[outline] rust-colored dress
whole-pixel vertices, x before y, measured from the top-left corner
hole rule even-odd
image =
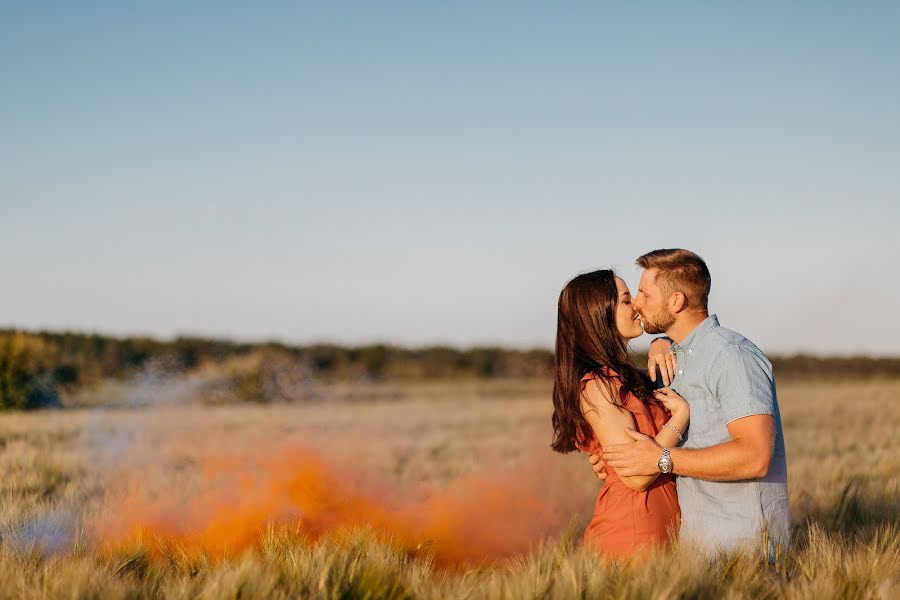
[[[680,515],[675,480],[673,474],[660,474],[646,491],[640,492],[627,487],[619,478],[613,468],[607,468],[607,480],[598,494],[594,515],[584,534],[584,545],[595,548],[604,555],[618,557],[629,555],[643,547],[667,545],[679,527]],[[645,403],[636,396],[619,385],[617,389],[622,407],[632,414],[638,431],[654,438],[668,419],[668,415],[663,407],[655,402]],[[578,444],[578,448],[587,453],[596,453],[601,447],[594,435],[589,441]],[[596,375],[590,372],[582,378],[581,389]],[[613,378],[614,384],[620,380]]]

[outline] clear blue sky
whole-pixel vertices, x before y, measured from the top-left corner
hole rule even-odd
[[[553,345],[557,293],[568,279],[581,271],[612,265],[636,285],[635,256],[659,247],[687,247],[705,256],[713,274],[712,311],[770,352],[900,354],[900,10],[898,2],[591,2],[372,2],[362,3],[4,2],[0,15],[0,325],[172,336],[179,333],[298,342]]]

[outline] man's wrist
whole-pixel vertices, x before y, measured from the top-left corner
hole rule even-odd
[[[663,448],[661,455],[657,463],[657,467],[659,471],[664,474],[672,473],[673,469],[673,462],[671,458],[670,448]]]
[[[673,464],[672,474],[683,475],[684,471],[684,463],[685,449],[676,447],[677,448],[670,448],[670,454]]]

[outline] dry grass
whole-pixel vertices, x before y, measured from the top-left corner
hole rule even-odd
[[[637,563],[606,563],[580,548],[580,528],[590,516],[597,487],[582,456],[549,456],[549,386],[541,381],[512,387],[476,384],[346,387],[331,391],[345,400],[308,406],[172,407],[156,410],[77,410],[0,416],[0,598],[144,598],[358,597],[429,598],[671,598],[768,597],[827,598],[900,596],[900,383],[896,381],[835,383],[793,382],[781,386],[780,395],[788,449],[790,493],[796,540],[777,572],[771,572],[752,555],[722,556],[711,565],[697,560],[690,548],[682,546]],[[440,487],[492,464],[564,489],[559,509],[573,514],[572,525],[522,554],[464,568],[440,569],[425,554],[364,530],[334,531],[315,539],[292,527],[270,528],[253,549],[219,560],[169,547],[160,560],[151,540],[102,553],[82,525],[83,517],[107,503],[111,473],[123,465],[150,469],[174,489],[191,486],[193,453],[220,444],[252,454],[273,440],[299,436],[357,472],[401,490],[423,480]]]

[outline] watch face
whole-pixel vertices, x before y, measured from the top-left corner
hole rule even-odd
[[[670,473],[672,465],[671,459],[664,457],[659,460],[658,465],[659,470],[663,473]]]

